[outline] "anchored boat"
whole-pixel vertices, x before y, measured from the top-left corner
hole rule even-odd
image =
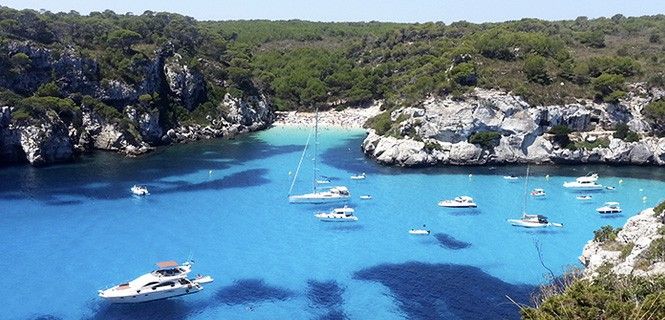
[[[318,220],[329,222],[354,222],[359,219],[354,214],[354,209],[347,206],[345,206],[341,208],[335,208],[330,212],[324,212],[316,213],[315,216]]]
[[[203,290],[202,284],[213,282],[213,278],[209,276],[198,276],[189,280],[188,275],[191,271],[192,266],[191,262],[186,262],[181,265],[174,261],[157,262],[158,269],[154,270],[126,283],[119,284],[108,289],[98,291],[99,297],[113,303],[134,303],[145,302],[192,294]]]
[[[471,197],[467,196],[459,196],[451,200],[444,200],[439,202],[438,205],[442,207],[455,208],[475,208],[478,206],[477,205]]]

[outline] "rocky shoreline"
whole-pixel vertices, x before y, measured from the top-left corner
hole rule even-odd
[[[365,154],[383,164],[410,167],[445,165],[470,165],[528,163],[605,163],[612,164],[665,165],[665,138],[653,137],[651,125],[641,114],[641,110],[647,103],[665,96],[665,90],[647,89],[638,84],[633,86],[628,98],[618,104],[600,103],[585,100],[575,104],[544,106],[531,106],[518,96],[496,90],[476,89],[461,100],[449,98],[430,98],[418,105],[396,109],[389,114],[394,127],[387,134],[379,135],[375,130],[371,130],[361,146]],[[572,129],[571,139],[589,146],[573,150],[556,145],[548,131],[558,124]],[[489,148],[470,143],[469,139],[474,133],[491,131],[500,135],[495,144]],[[612,137],[616,124],[625,124],[640,137],[639,141],[629,142]]]
[[[582,254],[579,258],[580,262],[585,266],[584,275],[588,277],[594,277],[599,274],[601,269],[608,269],[615,274],[620,275],[653,276],[653,275],[665,274],[665,261],[652,263],[645,261],[648,251],[652,245],[656,246],[655,241],[665,238],[665,219],[662,214],[656,215],[652,207],[628,219],[623,228],[610,239],[605,239],[601,241],[590,240],[585,246]]]
[[[229,112],[223,117],[217,118],[208,117],[209,125],[195,124],[182,125],[164,132],[159,124],[158,113],[148,110],[141,110],[132,106],[126,106],[123,110],[134,125],[136,131],[129,129],[121,123],[107,121],[91,107],[82,105],[82,123],[78,128],[72,125],[67,125],[56,115],[47,113],[47,117],[36,122],[16,124],[12,122],[12,109],[7,106],[0,108],[0,163],[18,163],[25,162],[37,166],[60,162],[72,161],[80,154],[100,150],[117,152],[131,157],[147,153],[154,150],[156,146],[174,143],[184,143],[198,140],[225,137],[232,137],[239,134],[260,130],[269,127],[274,118],[274,113],[263,96],[249,100],[236,99],[227,94],[222,104]]]

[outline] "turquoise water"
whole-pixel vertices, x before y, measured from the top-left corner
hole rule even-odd
[[[566,226],[562,229],[528,230],[509,226],[505,220],[520,216],[523,204],[523,180],[512,184],[501,177],[508,174],[524,175],[526,167],[423,169],[384,168],[363,157],[359,145],[365,135],[360,131],[322,130],[319,148],[321,173],[350,188],[359,221],[354,224],[322,223],[313,218],[314,211],[332,208],[328,206],[288,205],[286,197],[308,130],[276,128],[234,140],[210,141],[167,148],[141,159],[126,159],[110,154],[99,154],[77,163],[40,168],[21,166],[0,169],[0,245],[2,249],[0,291],[3,302],[0,319],[370,319],[469,319],[518,318],[518,312],[505,295],[526,303],[535,285],[541,284],[547,271],[541,264],[535,247],[540,245],[544,264],[558,274],[576,262],[583,246],[601,225],[621,226],[629,216],[664,199],[665,184],[662,169],[655,168],[587,166],[573,167],[560,166],[532,167],[529,188],[543,187],[549,195],[545,200],[528,199],[528,212],[544,214]],[[212,274],[216,281],[195,295],[138,305],[110,305],[98,299],[95,291],[150,271],[156,261],[176,259],[181,261],[191,256],[195,259],[194,273]],[[593,202],[576,201],[576,194],[562,189],[561,183],[592,170],[600,172],[602,184],[617,186],[616,191],[593,193]],[[464,194],[474,197],[480,209],[471,211],[443,209],[435,205],[439,200]],[[593,210],[605,201],[620,201],[625,214],[614,217],[602,217]],[[296,186],[297,193],[310,190],[312,163],[306,160]],[[130,196],[128,188],[135,183],[147,183],[153,195],[141,199]],[[407,231],[425,223],[435,235],[426,237],[410,236]],[[366,171],[367,180],[351,181],[349,176]],[[373,201],[358,200],[361,194],[372,194]]]

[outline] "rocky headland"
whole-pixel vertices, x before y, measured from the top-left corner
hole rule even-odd
[[[460,99],[433,97],[413,106],[388,110],[391,126],[379,134],[375,129],[369,129],[369,133],[362,145],[364,153],[383,164],[410,167],[444,165],[470,165],[524,163],[608,163],[614,164],[665,165],[665,139],[654,135],[653,124],[646,120],[641,111],[650,102],[665,97],[665,90],[647,89],[639,83],[631,86],[629,95],[619,103],[600,103],[589,100],[582,100],[574,104],[539,106],[530,105],[520,97],[506,92],[477,88]],[[573,148],[557,145],[555,135],[549,131],[558,126],[564,126],[571,131],[569,135]],[[612,136],[618,124],[624,124],[640,138],[635,141],[626,141]],[[481,131],[495,134],[493,141],[483,144],[471,143],[470,138]]]
[[[584,274],[588,277],[594,277],[601,273],[611,272],[617,275],[625,275],[646,276],[665,275],[665,217],[662,211],[657,215],[651,207],[628,219],[623,228],[610,230],[609,226],[596,232],[596,237],[585,245],[583,252],[579,259],[585,267]]]

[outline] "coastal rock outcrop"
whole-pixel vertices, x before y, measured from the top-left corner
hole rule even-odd
[[[643,210],[640,214],[630,217],[621,230],[616,234],[615,239],[609,239],[602,241],[591,240],[585,246],[582,254],[579,259],[585,267],[585,275],[591,277],[595,276],[601,268],[609,269],[614,273],[620,275],[630,275],[644,276],[665,274],[665,261],[653,262],[649,261],[649,251],[662,250],[662,242],[665,237],[665,220],[662,214],[656,215],[653,208]],[[655,254],[663,255],[662,251]]]
[[[9,106],[0,108],[0,159],[4,162],[15,162],[26,161],[34,165],[43,165],[48,163],[68,161],[72,159],[74,155],[73,145],[70,140],[68,127],[52,112],[47,113],[43,118],[27,122],[26,121],[16,124],[11,123],[11,114]]]
[[[640,113],[644,105],[659,95],[653,94],[649,99],[635,95],[619,104],[601,104],[590,101],[565,105],[531,106],[519,97],[501,91],[476,88],[461,101],[450,98],[429,98],[420,105],[398,109],[391,112],[390,117],[394,124],[391,135],[379,135],[371,129],[362,146],[365,153],[383,164],[403,166],[428,166],[440,164],[471,165],[491,163],[545,163],[562,162],[646,164],[664,165],[663,154],[665,139],[648,135],[651,129]],[[554,143],[553,135],[547,132],[555,126],[565,126],[572,130],[571,138],[581,146],[573,148],[563,148]],[[641,141],[629,142],[612,137],[613,129],[620,123],[627,123],[629,127],[642,135]],[[470,139],[475,133],[492,132],[498,136],[493,144],[469,144]]]

